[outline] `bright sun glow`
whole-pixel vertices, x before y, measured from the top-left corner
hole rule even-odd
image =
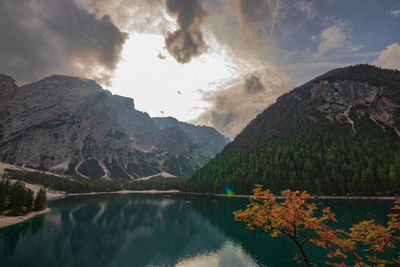
[[[135,100],[135,108],[149,113],[151,117],[162,116],[172,116],[183,121],[187,121],[196,118],[208,104],[201,100],[202,92],[206,91],[215,90],[217,86],[228,81],[238,75],[233,64],[223,49],[218,49],[217,53],[210,52],[198,58],[192,59],[191,63],[185,64],[177,63],[175,59],[167,53],[164,47],[164,39],[162,35],[132,33],[126,43],[125,43],[121,61],[118,65],[112,81],[112,87],[108,89],[115,94],[131,97]],[[212,51],[217,51],[214,47]]]

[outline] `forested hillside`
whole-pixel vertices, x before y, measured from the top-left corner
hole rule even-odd
[[[313,193],[335,195],[355,194],[368,195],[386,195],[400,192],[400,163],[399,112],[400,72],[381,69],[366,65],[360,65],[331,71],[288,93],[279,98],[276,103],[267,109],[248,125],[226,149],[193,175],[188,184],[188,190],[204,192],[222,192],[228,187],[236,193],[250,193],[256,183],[261,184],[275,192],[286,189],[294,189],[307,190]]]

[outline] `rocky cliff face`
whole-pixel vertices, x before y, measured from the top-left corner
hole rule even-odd
[[[179,122],[161,126],[159,122],[167,119],[159,118],[153,119],[146,113],[135,110],[133,99],[113,95],[93,81],[80,78],[56,75],[18,88],[11,77],[0,75],[0,160],[9,163],[34,167],[94,178],[118,178],[133,179],[166,171],[174,175],[187,175],[204,164],[227,144],[226,139],[212,128],[196,126]]]
[[[400,133],[398,127],[395,123],[399,118],[398,110],[400,106],[394,102],[388,96],[384,94],[385,86],[377,86],[366,83],[351,81],[339,81],[331,82],[326,80],[322,80],[312,85],[311,90],[311,99],[320,101],[317,108],[321,113],[325,114],[330,121],[339,120],[347,122],[351,125],[354,132],[356,132],[353,119],[355,117],[359,119],[365,116],[367,116],[385,130],[385,127],[392,128],[398,133]]]
[[[279,97],[276,102],[261,113],[236,137],[234,141],[227,146],[228,151],[240,148],[247,147],[257,141],[258,137],[267,135],[275,138],[293,130],[291,122],[295,114],[307,116],[311,121],[316,122],[323,117],[332,122],[341,122],[351,127],[353,132],[357,132],[357,121],[364,119],[371,120],[385,131],[394,131],[400,137],[400,71],[383,70],[367,65],[356,66],[333,70]]]

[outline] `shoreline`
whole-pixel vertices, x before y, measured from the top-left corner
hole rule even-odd
[[[218,197],[241,198],[251,198],[253,195],[231,195],[208,193],[186,192],[181,191],[177,190],[120,190],[122,191],[100,192],[76,193],[66,194],[58,198],[48,199],[51,201],[71,196],[89,196],[94,195],[117,194],[171,194],[194,195],[198,195]],[[27,214],[22,215],[18,216],[8,216],[0,215],[0,228],[2,228],[23,222],[28,220],[32,218],[49,212],[51,210],[48,208],[41,211],[34,211]],[[395,200],[399,198],[398,196],[311,196],[307,198],[311,200],[334,199],[359,200]],[[277,199],[284,199],[284,197],[276,196]]]
[[[66,197],[71,196],[81,196],[94,195],[113,194],[155,194],[174,193],[178,193],[181,191],[177,190],[123,190],[119,191],[101,192],[97,192],[77,193],[68,193],[65,195]]]
[[[152,189],[154,190],[127,190],[104,192],[96,192],[80,193],[76,193],[66,194],[65,197],[72,196],[84,196],[91,195],[114,194],[172,194],[177,194],[198,195],[211,196],[222,197],[245,198],[251,198],[253,195],[231,195],[229,196],[225,194],[208,193],[188,192],[176,190],[158,190]],[[395,200],[399,198],[398,196],[311,196],[307,199],[339,199],[360,200]],[[278,199],[282,199],[285,197],[278,196],[274,196]]]
[[[395,200],[399,198],[399,196],[319,196],[315,195],[315,196],[312,195],[306,199],[317,199],[315,200],[322,199],[341,199],[360,200]],[[180,194],[204,195],[210,196],[227,197],[246,198],[250,198],[254,196],[252,195],[231,195],[211,193],[207,193],[187,192],[179,191]],[[285,199],[285,197],[279,196],[274,196],[278,199]]]
[[[0,215],[0,228],[2,228],[16,224],[26,221],[34,217],[50,212],[50,208],[47,208],[47,209],[39,211],[34,211],[27,214],[16,216],[8,216]]]

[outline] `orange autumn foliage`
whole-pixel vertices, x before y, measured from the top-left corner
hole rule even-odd
[[[328,250],[328,257],[331,258],[353,259],[355,266],[383,266],[390,263],[400,263],[400,253],[398,259],[393,259],[387,260],[381,259],[382,253],[388,248],[394,248],[397,241],[399,241],[400,221],[398,212],[400,211],[400,201],[397,201],[394,209],[398,214],[389,214],[389,219],[387,227],[376,225],[373,220],[360,222],[352,227],[349,232],[339,229],[335,229],[327,225],[328,222],[336,222],[335,215],[328,207],[322,210],[322,215],[317,217],[316,213],[319,209],[317,204],[308,202],[307,199],[310,195],[304,192],[286,190],[281,192],[282,197],[284,198],[284,202],[277,202],[275,196],[268,190],[262,190],[262,185],[256,185],[254,191],[254,196],[250,199],[250,203],[245,210],[240,210],[234,213],[235,220],[245,222],[249,229],[267,232],[273,237],[280,236],[287,236],[295,243],[301,254],[301,259],[296,255],[294,259],[307,266],[313,266],[306,254],[304,250],[304,245],[309,242]],[[348,266],[344,263],[327,263],[334,266]],[[367,253],[359,254],[360,249]]]
[[[354,266],[385,266],[389,264],[400,264],[400,251],[396,260],[395,258],[387,259],[383,258],[385,250],[392,248],[392,249],[396,248],[396,243],[400,242],[400,220],[399,216],[400,208],[400,200],[397,200],[393,209],[395,213],[388,214],[389,219],[386,226],[376,224],[374,220],[363,221],[354,225],[350,228],[349,232],[341,230],[335,230],[332,236],[324,236],[318,245],[329,249],[328,257],[333,258],[350,258],[354,261]],[[330,265],[337,266],[349,266],[342,262],[343,263],[329,263]]]
[[[329,221],[336,221],[335,214],[331,212],[330,208],[323,209],[321,217],[314,214],[318,210],[318,206],[314,203],[310,203],[306,201],[309,196],[304,190],[304,192],[285,190],[280,194],[286,199],[280,203],[276,201],[276,197],[268,190],[263,191],[261,185],[256,185],[254,191],[254,196],[250,199],[251,203],[247,205],[247,209],[234,212],[235,220],[245,222],[250,230],[261,230],[265,232],[269,232],[272,237],[280,235],[288,237],[295,242],[300,251],[302,261],[307,267],[312,265],[307,256],[303,248],[307,242],[317,242],[320,238],[319,232],[327,232],[331,230],[325,223]],[[300,258],[296,255],[295,260]]]

